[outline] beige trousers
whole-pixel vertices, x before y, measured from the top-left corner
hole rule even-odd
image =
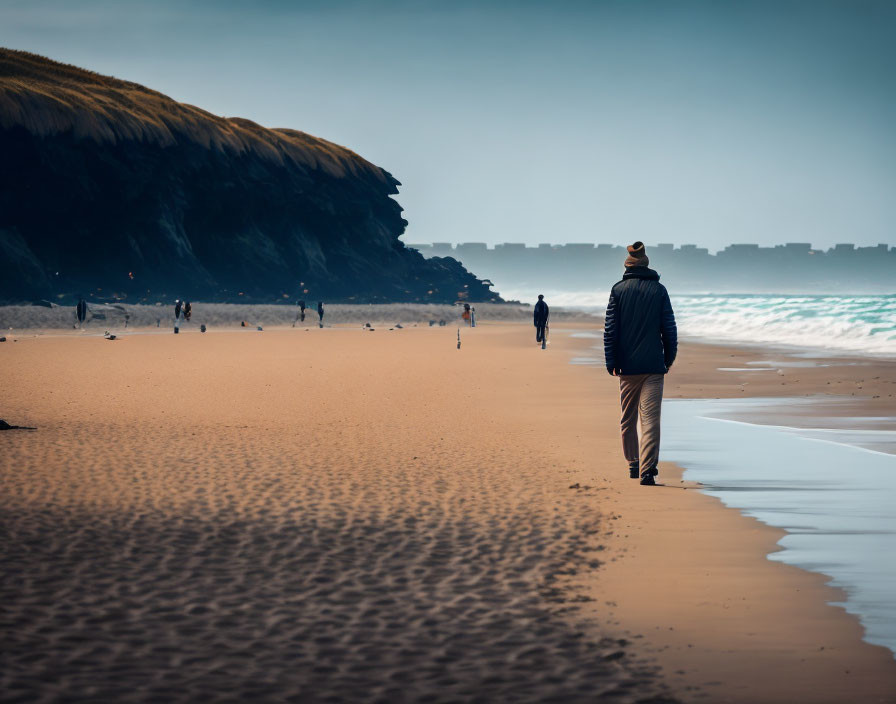
[[[624,456],[630,465],[639,465],[642,476],[647,472],[654,473],[659,460],[661,408],[664,378],[664,374],[641,374],[619,376],[622,412],[621,419],[621,431]],[[639,416],[640,418],[640,440],[638,429]]]

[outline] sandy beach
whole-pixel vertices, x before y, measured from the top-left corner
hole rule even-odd
[[[599,330],[599,325],[565,323],[546,352],[535,347],[531,325],[494,322],[463,330],[458,351],[455,327],[299,328],[124,335],[111,342],[97,336],[15,334],[0,346],[1,419],[35,429],[0,433],[0,512],[4,530],[0,670],[2,701],[529,701],[896,702],[896,661],[887,649],[864,643],[858,620],[828,603],[840,598],[822,576],[767,560],[781,532],[729,509],[680,479],[680,469],[663,462],[659,488],[640,487],[629,477],[619,449],[617,386],[602,368],[568,363],[596,341],[570,336],[574,330]],[[688,343],[667,380],[666,397],[838,394],[871,417],[895,412],[896,365],[888,362],[790,370],[760,382],[757,374],[719,371],[762,358],[754,351]]]

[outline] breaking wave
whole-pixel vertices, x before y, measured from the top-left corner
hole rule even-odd
[[[896,356],[896,294],[849,296],[821,295],[734,295],[692,294],[671,297],[680,333],[685,336],[708,341],[774,344],[880,356]],[[600,316],[605,310],[608,293],[544,292],[549,303],[558,307],[569,307],[589,310]]]

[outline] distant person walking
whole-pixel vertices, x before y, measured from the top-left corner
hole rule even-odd
[[[317,310],[319,317],[319,327],[323,327],[322,323],[324,315],[324,307],[322,301],[318,302]]]
[[[300,313],[300,318],[301,322],[305,322],[306,310],[306,303],[304,299],[299,301]]]
[[[534,325],[536,329],[536,343],[545,343],[546,329],[549,319],[549,307],[545,301],[543,295],[539,293],[537,302],[534,308]]]
[[[625,272],[621,280],[612,287],[606,314],[604,336],[605,361],[608,373],[619,377],[622,413],[621,430],[624,457],[629,462],[630,478],[641,478],[641,485],[655,485],[660,444],[660,420],[664,377],[675,360],[677,352],[677,329],[668,291],[659,281],[659,274],[648,267],[649,262],[643,243],[639,241],[627,247],[629,255],[625,261]],[[641,425],[640,439],[638,432],[639,416]]]
[[[177,334],[179,333],[180,322],[183,311],[183,304],[180,299],[176,299],[174,310],[174,314],[175,318],[174,323],[174,333]]]
[[[79,327],[83,325],[86,319],[87,309],[87,304],[85,299],[80,298],[78,303],[76,307],[76,313]]]

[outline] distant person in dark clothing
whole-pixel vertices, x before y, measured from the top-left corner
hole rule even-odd
[[[534,325],[536,328],[536,343],[542,343],[545,339],[545,333],[549,318],[549,307],[544,300],[544,296],[539,293],[537,302],[534,308]]]
[[[318,303],[317,310],[319,317],[319,327],[323,327],[322,322],[324,315],[324,309],[323,304],[320,300]]]
[[[299,301],[300,313],[300,318],[303,323],[305,320],[306,303],[304,299]]]
[[[183,304],[180,299],[176,299],[174,310],[175,317],[174,326],[174,333],[177,334],[179,333],[180,322],[183,309]]]
[[[84,298],[80,298],[78,303],[76,307],[76,312],[79,326],[83,324],[86,319],[87,309],[87,304]]]
[[[622,410],[621,429],[624,457],[629,462],[630,478],[641,478],[642,485],[654,485],[659,460],[661,407],[664,377],[674,362],[677,352],[677,328],[668,292],[659,281],[659,274],[648,267],[649,262],[643,243],[639,241],[626,248],[629,254],[625,261],[625,272],[621,280],[613,286],[606,312],[604,335],[605,362],[608,373],[619,377]],[[639,416],[641,425],[640,439],[638,433]]]

